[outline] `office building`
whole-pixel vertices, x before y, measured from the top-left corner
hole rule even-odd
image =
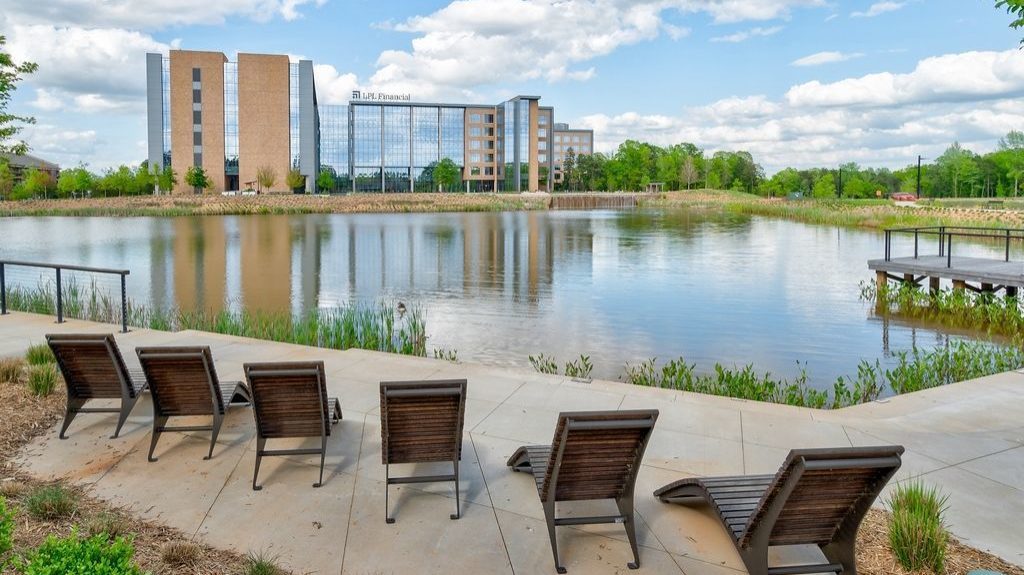
[[[169,55],[147,54],[149,163],[155,170],[170,165],[179,178],[175,193],[192,193],[183,178],[191,166],[201,166],[213,182],[208,193],[260,187],[256,172],[270,170],[277,176],[273,191],[286,191],[285,176],[295,169],[305,178],[304,191],[314,192],[318,174],[325,170],[333,175],[332,191],[391,192],[439,191],[440,187],[433,177],[435,167],[446,158],[458,167],[458,191],[552,191],[556,171],[555,138],[576,138],[585,133],[588,141],[574,153],[590,153],[593,131],[569,130],[565,124],[554,124],[554,108],[542,106],[538,96],[518,96],[496,105],[412,102],[412,95],[354,91],[347,105],[318,105],[312,63],[306,59],[293,64],[283,55],[238,54],[237,62],[230,62],[222,53],[173,50]],[[560,137],[555,126],[564,127]]]
[[[582,155],[588,155],[593,153],[593,130],[585,129],[571,129],[567,123],[558,123],[554,125],[553,134],[552,163],[553,182],[560,185],[564,180],[563,166],[566,158],[570,153],[577,158]]]

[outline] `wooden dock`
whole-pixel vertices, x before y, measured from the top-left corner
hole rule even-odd
[[[1024,230],[938,227],[886,230],[885,257],[868,261],[868,268],[876,272],[876,283],[880,286],[886,285],[889,280],[919,285],[927,278],[930,290],[938,291],[941,279],[951,280],[955,290],[969,290],[981,293],[991,293],[1002,291],[1009,297],[1016,297],[1020,288],[1024,288],[1024,262],[1010,260],[1011,243],[1024,240]],[[953,255],[953,238],[964,238],[979,242],[997,242],[1004,244],[1004,258],[965,257]],[[907,257],[892,257],[892,234],[914,234],[914,255]],[[938,255],[924,255],[920,253],[921,238],[938,237]]]
[[[583,210],[602,209],[621,209],[636,208],[642,198],[656,197],[656,194],[621,193],[558,193],[551,196],[549,207],[553,209]]]

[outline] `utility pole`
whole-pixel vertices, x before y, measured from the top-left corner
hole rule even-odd
[[[922,156],[918,155],[917,170],[916,193],[917,200],[921,198],[921,166]]]
[[[838,170],[838,181],[837,194],[837,198],[841,198],[842,196],[842,167],[840,166]]]

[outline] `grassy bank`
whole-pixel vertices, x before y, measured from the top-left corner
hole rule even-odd
[[[0,202],[0,216],[169,216],[357,213],[467,212],[510,211],[548,209],[548,198],[540,196],[523,196],[516,194],[473,194],[451,193],[385,194],[376,193],[339,196],[273,195],[249,196],[142,196],[115,198],[40,200],[17,202]]]
[[[662,194],[660,198],[642,201],[643,206],[670,208],[675,207],[717,211],[745,215],[780,218],[812,224],[879,229],[898,227],[948,225],[966,225],[990,227],[1024,227],[1024,211],[1010,208],[1000,209],[988,209],[975,204],[941,200],[919,204],[915,207],[898,205],[888,200],[795,200],[769,199],[738,192],[701,190],[686,192],[670,192]]]
[[[290,312],[206,311],[200,310],[160,309],[128,303],[128,325],[166,331],[196,330],[280,342],[343,350],[353,348],[420,356],[426,356],[426,327],[422,312],[414,307],[406,310],[390,303],[344,305],[333,308],[316,308],[294,318]],[[113,324],[121,324],[120,302],[94,284],[85,286],[69,281],[65,286],[63,304],[66,317]],[[56,302],[52,284],[44,283],[32,288],[16,286],[8,288],[8,307],[13,310],[49,315],[56,315]]]

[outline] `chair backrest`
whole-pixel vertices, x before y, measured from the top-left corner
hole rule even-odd
[[[247,363],[243,367],[252,394],[254,414],[259,435],[264,438],[311,437],[330,434],[325,371],[323,361],[304,362]]]
[[[466,379],[449,380],[390,382],[380,382],[380,397],[382,446],[382,463],[387,464],[461,460],[462,439],[467,383]]]
[[[761,499],[757,509],[751,516],[739,543],[744,547],[763,530],[770,530],[768,545],[827,544],[844,528],[855,530],[872,503],[901,464],[902,446],[798,449],[791,452]]]
[[[215,411],[223,415],[225,408],[209,346],[179,347],[164,346],[160,347],[139,347],[136,351],[148,382],[153,399],[155,414],[163,416],[212,415]]]
[[[567,412],[560,413],[553,441],[551,454],[540,496],[543,501],[562,501],[619,498],[632,492],[642,458],[659,413],[657,410],[630,410],[626,411]]]
[[[55,356],[66,385],[69,397],[81,399],[135,397],[136,393],[113,334],[50,334],[45,337]]]

